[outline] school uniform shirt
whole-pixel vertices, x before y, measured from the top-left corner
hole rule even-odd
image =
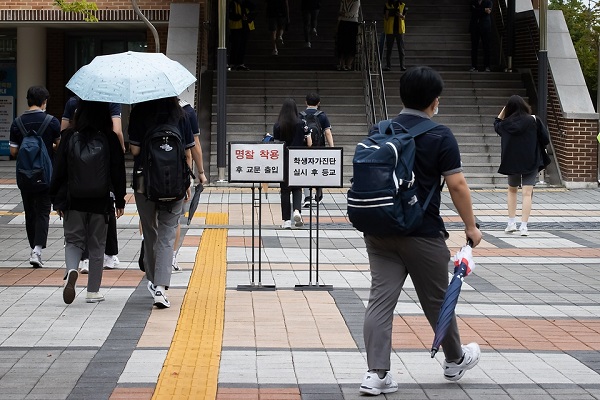
[[[63,131],[63,137],[57,150],[50,189],[50,194],[54,206],[54,210],[73,210],[98,214],[105,214],[111,209],[113,200],[108,192],[105,197],[91,198],[79,198],[71,196],[68,192],[69,148],[69,143],[70,139],[75,132],[71,127]],[[110,187],[114,195],[115,208],[125,208],[126,178],[124,156],[119,139],[115,133],[111,131],[105,133],[108,144],[108,150],[110,159],[109,170]],[[94,171],[91,171],[90,179],[94,179]]]
[[[51,160],[54,159],[53,143],[60,138],[60,123],[56,117],[53,117],[50,123],[42,134],[42,138]],[[20,117],[26,131],[34,130],[38,132],[47,115],[47,113],[39,109],[25,111]],[[21,146],[23,140],[23,136],[21,132],[14,121],[13,121],[10,127],[9,142],[9,146],[12,147],[17,148]]]
[[[440,215],[441,192],[440,188],[441,177],[463,172],[458,144],[451,130],[443,125],[439,125],[426,133],[415,138],[416,151],[414,169],[417,187],[417,196],[422,206],[433,187],[434,193],[428,206],[424,213],[423,221],[420,227],[409,235],[415,237],[439,237],[441,233],[446,234],[444,223]],[[393,121],[399,123],[407,130],[430,118],[423,111],[405,108]]]

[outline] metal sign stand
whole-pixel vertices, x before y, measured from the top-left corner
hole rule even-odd
[[[316,201],[316,237],[315,246],[316,252],[315,256],[316,260],[315,265],[315,283],[313,286],[312,279],[312,239],[312,206],[310,207],[309,218],[309,281],[308,285],[301,285],[299,284],[295,285],[295,290],[325,290],[329,291],[334,289],[332,285],[320,285],[319,282],[319,205],[320,201]],[[309,190],[309,195],[312,200],[313,197],[313,190],[312,186]]]
[[[276,290],[276,285],[263,285],[262,282],[262,199],[261,194],[262,188],[260,183],[258,187],[258,200],[256,197],[255,185],[253,182],[252,187],[252,258],[251,256],[252,270],[251,283],[248,285],[238,285],[236,290],[245,291],[254,291],[258,290],[265,291],[272,291]],[[258,210],[258,247],[255,245],[255,210]],[[258,248],[258,283],[255,283],[255,252],[256,246]]]

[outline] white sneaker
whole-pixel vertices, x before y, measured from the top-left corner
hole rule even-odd
[[[301,227],[303,226],[303,222],[302,217],[299,211],[298,210],[294,210],[293,217],[295,226],[297,227]]]
[[[32,250],[29,261],[33,268],[39,268],[43,267],[43,264],[41,258],[41,254],[39,254],[35,252]]]
[[[170,307],[170,303],[165,295],[160,291],[156,291],[154,295],[154,306],[155,306],[162,309]]]
[[[291,220],[285,220],[282,225],[282,228],[285,229],[291,229]]]
[[[444,361],[444,376],[446,380],[453,381],[457,381],[462,378],[465,372],[466,371],[473,368],[479,362],[481,354],[480,348],[478,344],[473,342],[467,345],[462,345],[463,353],[463,357],[460,363]]]
[[[526,226],[521,226],[519,229],[521,237],[522,236],[528,236],[528,228]]]
[[[148,281],[147,286],[147,288],[153,298],[154,298],[156,290],[156,288],[151,281]]]
[[[76,283],[78,276],[78,270],[72,269],[68,271],[66,278],[65,285],[63,291],[63,299],[66,304],[71,304],[76,296]]]
[[[86,302],[89,303],[96,303],[101,302],[105,300],[104,296],[99,292],[87,292],[86,297]]]
[[[383,379],[379,378],[378,374],[375,372],[367,372],[364,376],[362,383],[359,389],[360,393],[374,395],[378,395],[382,393],[392,393],[398,391],[398,386],[397,382],[392,379],[391,375],[388,371]]]
[[[178,273],[182,272],[182,268],[178,265],[177,261],[176,256],[173,256],[172,263],[172,272],[174,273]]]
[[[89,272],[89,259],[84,259],[79,262],[79,272],[82,274],[88,274]]]
[[[113,255],[112,258],[113,259],[113,263],[115,266],[115,267],[119,265],[120,263],[120,262],[119,258],[115,255]]]
[[[510,233],[514,232],[518,230],[516,224],[517,223],[509,223],[505,229],[505,233]]]
[[[106,270],[114,269],[115,267],[114,260],[113,256],[110,256],[105,254],[104,256],[103,267]]]

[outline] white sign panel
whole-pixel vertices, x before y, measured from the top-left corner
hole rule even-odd
[[[314,188],[319,187],[329,188],[336,187],[342,187],[343,175],[343,152],[341,147],[323,148],[308,148],[304,147],[300,148],[290,147],[288,150],[288,180],[289,186],[296,187],[310,187]]]
[[[284,143],[229,142],[229,182],[238,183],[242,182],[249,183],[276,182],[284,182]]]

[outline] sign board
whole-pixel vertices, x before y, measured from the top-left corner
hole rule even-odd
[[[13,62],[9,62],[5,63],[0,63],[0,156],[7,156],[10,154],[9,147],[9,133],[11,124],[15,117],[16,91],[16,64]]]
[[[290,187],[310,187],[314,188],[321,187],[326,188],[343,187],[343,149],[339,147],[320,148],[290,147],[288,150],[288,182]]]
[[[229,142],[229,182],[234,183],[284,182],[284,142],[278,142],[264,143],[260,142]]]

